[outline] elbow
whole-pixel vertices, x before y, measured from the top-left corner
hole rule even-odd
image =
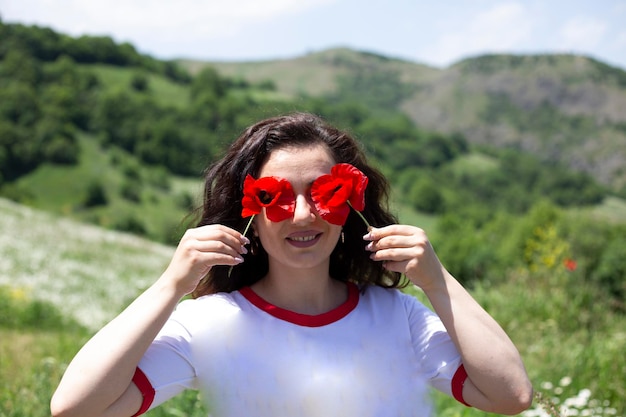
[[[514,414],[518,414],[526,410],[531,407],[533,400],[534,393],[532,385],[531,386],[530,382],[518,396],[518,407]]]
[[[533,387],[530,381],[527,378],[525,382],[517,391],[517,394],[515,395],[516,401],[516,410],[514,410],[514,414],[518,414],[526,410],[531,407],[533,400],[534,392]]]
[[[68,405],[67,402],[62,399],[61,396],[55,393],[52,398],[50,404],[51,417],[72,417],[71,409]]]
[[[50,402],[50,411],[52,417],[76,417],[83,416],[85,415],[79,411],[67,398],[57,392],[53,396]]]
[[[521,387],[508,397],[508,400],[499,404],[493,412],[506,415],[517,415],[528,409],[532,405],[533,399],[533,390],[532,386],[529,382],[525,387]]]
[[[65,407],[61,402],[55,398],[57,397],[53,397],[50,403],[50,408],[51,416],[54,417],[67,417],[71,416],[71,413],[68,413],[67,409]]]

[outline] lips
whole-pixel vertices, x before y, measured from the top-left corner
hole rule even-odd
[[[319,239],[322,234],[318,232],[310,231],[305,232],[300,232],[292,234],[287,237],[287,241],[294,246],[299,247],[309,247],[314,245]]]

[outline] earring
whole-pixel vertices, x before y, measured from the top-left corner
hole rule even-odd
[[[343,231],[341,233],[341,243],[344,244],[345,242],[345,235]]]
[[[259,245],[258,238],[255,236],[252,237],[254,238],[250,239],[250,252],[253,256],[257,255],[257,254],[259,250]]]

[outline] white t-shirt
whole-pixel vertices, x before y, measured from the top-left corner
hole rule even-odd
[[[156,393],[150,408],[157,406],[186,388],[199,389],[207,401],[211,416],[218,417],[394,416],[428,416],[431,410],[427,386],[431,386],[450,395],[452,379],[461,366],[461,358],[439,318],[416,299],[398,290],[369,286],[360,289],[350,283],[348,300],[336,309],[321,315],[313,316],[294,313],[269,304],[247,287],[231,293],[221,293],[181,302],[138,365]]]

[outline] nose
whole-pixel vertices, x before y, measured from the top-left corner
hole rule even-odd
[[[311,201],[303,195],[299,195],[296,197],[293,221],[294,224],[308,224],[314,221],[316,214],[315,209]]]

